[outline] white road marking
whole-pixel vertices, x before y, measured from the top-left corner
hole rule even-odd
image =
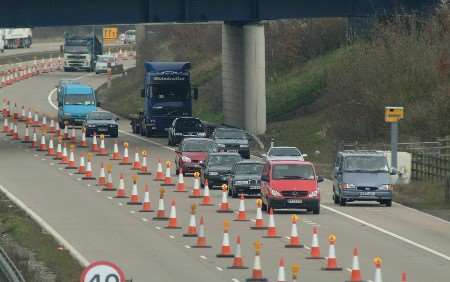
[[[442,258],[448,261],[450,261],[450,256],[447,255],[428,247],[397,234],[375,225],[350,215],[325,205],[321,205],[321,207],[335,213],[357,222],[365,225],[380,232],[404,242],[411,245],[415,247]]]
[[[223,269],[221,267],[217,266],[216,265],[216,269],[219,271],[223,271]]]
[[[52,162],[48,165],[53,166],[56,164]]]
[[[75,174],[71,173],[68,173],[69,176],[73,176]]]
[[[0,190],[13,202],[19,207],[23,210],[35,221],[48,233],[52,235],[59,243],[59,244],[63,245],[80,264],[85,267],[89,265],[89,261],[77,250],[67,241],[52,227],[42,218],[32,210],[24,203],[8,191],[4,186],[0,185]]]
[[[142,221],[147,222],[148,222],[148,219],[146,218],[142,218]]]
[[[155,229],[160,230],[161,230],[161,227],[159,226],[155,226]]]
[[[123,203],[119,202],[118,204],[119,206],[123,206]]]
[[[192,248],[188,245],[184,245],[185,248],[189,249]]]
[[[41,161],[46,161],[46,158],[41,158]]]
[[[304,248],[308,250],[312,249],[311,248],[305,245],[304,244]]]
[[[232,278],[232,281],[235,282],[239,282],[241,281],[235,278]]]
[[[97,193],[101,193],[103,191],[99,190],[96,190]]]
[[[175,239],[175,236],[171,235],[169,235],[169,238],[174,239]]]
[[[204,259],[202,260],[207,260],[207,257],[203,255],[200,255],[200,258]]]

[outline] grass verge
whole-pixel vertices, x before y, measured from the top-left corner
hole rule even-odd
[[[79,264],[68,252],[61,248],[51,235],[47,234],[23,211],[12,203],[4,194],[0,193],[0,232],[2,235],[0,242],[23,275],[26,281],[50,281],[71,282],[79,281],[79,279],[82,268]],[[42,266],[36,268],[36,260]],[[21,247],[10,247],[16,245]],[[30,263],[30,261],[35,261],[35,263]],[[48,272],[53,274],[49,276]],[[25,253],[23,249],[27,250]]]

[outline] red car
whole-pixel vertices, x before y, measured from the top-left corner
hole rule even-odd
[[[314,167],[312,163],[306,161],[294,160],[289,161],[283,160],[268,160],[264,166],[261,178],[261,196],[263,204],[262,207],[263,210],[276,209],[305,209],[316,214],[320,214],[320,195],[318,183],[323,181],[322,177],[316,175]]]
[[[216,152],[217,148],[215,143],[213,140],[205,138],[185,138],[180,144],[178,148],[175,152],[176,154],[175,158],[176,170],[177,176],[181,168],[184,174],[189,173],[201,172],[201,163],[206,160],[210,152]]]

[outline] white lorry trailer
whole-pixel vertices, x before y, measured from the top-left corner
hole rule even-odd
[[[30,48],[32,41],[32,32],[31,28],[0,28],[0,47],[4,46],[4,49],[25,48]]]

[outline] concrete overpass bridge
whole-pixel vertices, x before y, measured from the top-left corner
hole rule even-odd
[[[267,20],[320,17],[363,17],[392,14],[397,12],[406,13],[417,11],[428,14],[441,0],[271,0],[115,0],[103,1],[81,0],[3,0],[0,6],[0,27],[80,25],[128,24],[151,23],[186,23],[216,21],[223,22],[222,35],[222,57],[223,107],[226,124],[246,128],[250,133],[260,134],[265,132],[266,128],[265,45],[264,27],[260,22]]]

